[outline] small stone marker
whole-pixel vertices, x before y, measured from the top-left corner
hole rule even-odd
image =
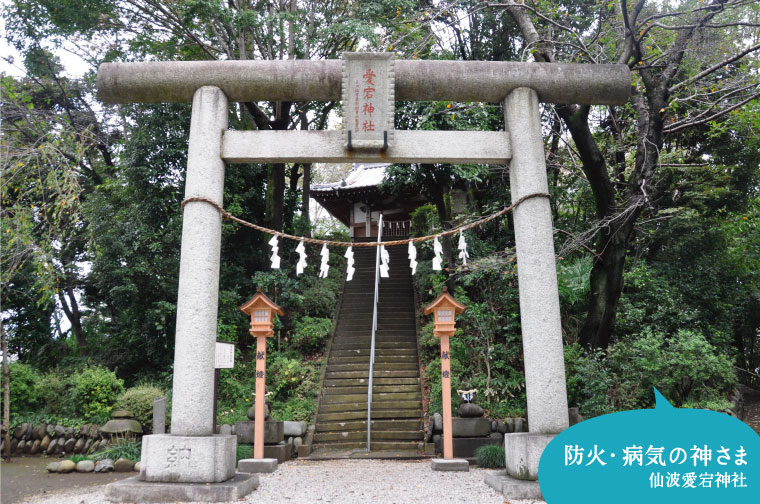
[[[395,53],[375,53],[345,52],[343,56],[342,91],[344,146],[347,150],[359,149],[372,149],[383,150],[392,144],[394,127],[395,83],[394,63]]]
[[[241,473],[270,473],[275,472],[278,466],[278,460],[275,458],[262,458],[258,459],[243,459],[239,461],[237,471]]]
[[[154,399],[153,404],[153,427],[152,434],[164,434],[166,429],[165,425],[166,413],[166,397]]]

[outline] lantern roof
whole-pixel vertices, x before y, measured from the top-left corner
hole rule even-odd
[[[240,306],[240,310],[249,315],[251,314],[254,309],[265,307],[271,309],[276,313],[282,316],[284,312],[280,306],[275,303],[263,292],[261,288],[258,288],[256,294],[247,302]]]
[[[437,298],[424,308],[424,314],[428,315],[438,307],[451,307],[456,311],[456,315],[465,312],[466,306],[460,303],[452,296],[448,292],[447,288],[444,286],[441,294]]]

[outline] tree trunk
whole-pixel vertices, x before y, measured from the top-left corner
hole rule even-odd
[[[84,353],[86,349],[86,338],[81,323],[81,313],[78,307],[78,304],[74,294],[73,288],[69,286],[63,291],[59,293],[59,298],[63,310],[70,323],[80,352]]]
[[[268,170],[265,213],[267,226],[278,231],[282,231],[283,227],[283,215],[285,183],[285,164],[269,164]]]
[[[6,461],[10,461],[11,456],[10,423],[10,375],[8,359],[8,350],[7,335],[3,326],[2,320],[0,318],[0,349],[3,355],[2,365],[3,379],[3,432],[4,448],[3,457]]]
[[[311,167],[311,163],[303,163],[303,179],[302,202],[302,214],[304,222],[307,226],[310,226],[310,189]]]

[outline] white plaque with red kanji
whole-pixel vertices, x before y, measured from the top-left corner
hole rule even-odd
[[[344,147],[349,150],[358,149],[375,149],[382,150],[391,145],[393,137],[395,93],[394,80],[394,53],[375,53],[345,52],[343,57],[342,101],[343,105],[343,131]]]

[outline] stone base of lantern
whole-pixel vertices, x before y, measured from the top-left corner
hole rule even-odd
[[[142,436],[142,454],[140,480],[152,482],[193,483],[221,483],[235,477],[237,440],[235,435],[183,436],[167,434]]]
[[[543,500],[543,498],[538,481],[524,480],[517,479],[510,476],[504,471],[493,471],[486,474],[485,479],[485,483],[492,488],[503,495],[507,499],[513,499],[515,500],[522,499]]]
[[[276,471],[278,467],[278,459],[274,458],[265,458],[261,459],[243,459],[238,462],[238,471],[242,473],[271,473]]]
[[[152,503],[179,502],[226,502],[239,501],[259,487],[259,477],[255,474],[246,474],[238,473],[230,480],[219,483],[184,483],[150,482],[140,480],[138,475],[106,485],[106,497],[110,502],[129,503],[139,502]]]

